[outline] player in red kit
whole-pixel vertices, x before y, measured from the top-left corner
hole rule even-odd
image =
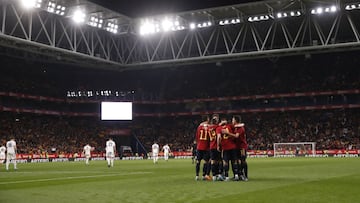
[[[231,163],[232,169],[234,176],[235,180],[239,179],[237,169],[238,169],[237,164],[237,155],[236,142],[236,138],[234,135],[234,130],[232,125],[227,123],[227,122],[226,118],[222,118],[218,128],[216,129],[218,141],[218,148],[220,148],[221,146],[223,157],[223,165],[224,169],[225,181],[229,181],[229,175],[230,161]]]
[[[238,172],[242,180],[247,181],[248,181],[248,166],[246,161],[248,144],[247,145],[245,130],[244,123],[241,123],[241,116],[237,115],[232,117],[232,123],[234,127],[234,134],[231,135],[235,137],[236,137],[236,143],[238,158],[239,169]]]
[[[210,139],[210,157],[211,169],[213,177],[213,181],[220,180],[224,179],[223,178],[221,175],[222,171],[222,161],[221,154],[220,150],[218,150],[217,136],[216,129],[219,125],[219,116],[218,114],[214,114],[212,117],[210,127],[209,125]]]
[[[207,116],[203,116],[202,121],[203,121],[198,127],[196,133],[196,138],[195,138],[197,145],[196,166],[196,175],[195,180],[199,180],[199,174],[200,170],[201,160],[204,160],[203,171],[203,180],[209,180],[211,179],[209,175],[210,171],[209,166],[209,161],[210,157],[209,152],[209,117]]]

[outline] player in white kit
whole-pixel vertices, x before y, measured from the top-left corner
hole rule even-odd
[[[7,154],[6,159],[6,170],[9,170],[9,165],[11,161],[14,165],[14,169],[17,170],[16,155],[17,148],[16,147],[16,143],[14,139],[12,139],[8,141],[7,140],[6,147]]]
[[[83,149],[83,153],[85,157],[85,164],[88,165],[89,165],[89,161],[91,157],[91,155],[92,147],[88,144],[86,145],[85,145]]]
[[[116,146],[114,141],[110,138],[106,143],[106,149],[105,147],[106,153],[106,158],[108,165],[108,167],[113,167],[114,165],[114,161],[116,150]]]
[[[6,156],[5,152],[6,154],[6,147],[5,146],[1,146],[0,149],[0,164],[3,164],[5,160]]]
[[[158,159],[159,149],[159,145],[155,142],[152,146],[152,155],[154,164],[157,163]]]
[[[168,161],[170,152],[171,152],[170,148],[168,144],[167,144],[163,146],[162,150],[164,153],[164,160],[167,161]]]

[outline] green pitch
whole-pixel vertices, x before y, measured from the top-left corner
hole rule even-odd
[[[202,202],[206,203],[215,202],[288,202],[294,203],[315,202],[354,203],[360,201],[360,158],[257,158],[248,160],[249,168],[249,182],[227,182],[195,181],[195,165],[191,164],[191,160],[176,160],[172,159],[167,162],[160,160],[158,164],[153,164],[151,160],[123,161],[116,161],[114,168],[108,168],[105,161],[92,161],[88,167],[82,162],[44,163],[18,164],[19,171],[13,171],[12,166],[10,172],[6,172],[3,164],[0,173],[0,203],[34,202],[39,203],[69,202],[73,203],[80,202],[108,202],[137,203]]]

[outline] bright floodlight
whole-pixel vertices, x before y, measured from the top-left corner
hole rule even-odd
[[[195,23],[190,23],[189,25],[190,29],[195,29],[196,27]]]
[[[318,14],[322,14],[323,12],[323,8],[320,7],[316,9],[316,13]]]
[[[350,5],[346,5],[345,9],[348,10],[360,9],[360,4],[356,5],[357,4],[348,4]]]
[[[21,2],[22,6],[26,9],[36,8],[40,8],[41,6],[42,0],[21,0]]]
[[[322,8],[324,7],[319,7],[315,9],[313,9],[311,10],[311,14],[322,15],[320,14],[327,13],[333,13],[337,12],[338,8],[335,6],[330,6],[332,7],[328,7]]]
[[[145,35],[152,34],[156,32],[159,32],[160,31],[159,26],[160,25],[156,24],[153,22],[149,20],[146,20],[142,22],[140,28],[140,35]]]
[[[103,26],[103,19],[100,18],[95,16],[91,16],[89,21],[88,24],[93,27],[95,27],[102,28]]]
[[[75,23],[81,23],[85,22],[85,17],[86,17],[85,13],[81,10],[76,10],[74,13],[72,18]]]
[[[109,32],[116,34],[118,31],[119,26],[112,22],[108,22],[107,25],[107,27],[105,29]]]
[[[50,1],[48,4],[47,9],[48,12],[57,14],[63,16],[65,13],[66,7],[59,4],[57,4],[55,3]]]
[[[165,18],[162,22],[162,27],[163,31],[166,31],[164,32],[171,30],[173,26],[173,21],[172,23],[169,19]]]
[[[331,12],[336,12],[337,10],[336,6],[332,6],[330,9]]]

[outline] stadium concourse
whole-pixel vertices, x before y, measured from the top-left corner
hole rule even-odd
[[[126,143],[117,143],[117,146],[131,144],[135,153],[144,154],[149,151],[154,139],[162,146],[168,142],[172,151],[190,151],[196,128],[200,121],[200,115],[207,113],[218,113],[226,115],[241,114],[246,127],[250,150],[272,150],[272,144],[276,142],[302,142],[307,141],[316,142],[317,150],[342,149],[360,149],[360,96],[360,76],[358,52],[352,52],[284,57],[273,59],[263,59],[217,64],[190,65],[183,67],[173,67],[123,72],[82,68],[70,65],[38,62],[2,56],[3,63],[0,76],[0,136],[2,145],[11,136],[15,136],[18,144],[19,153],[29,154],[60,153],[81,153],[83,146],[87,143],[96,148],[95,152],[103,152],[105,140],[115,132],[126,130],[133,141]],[[111,101],[132,101],[134,105],[134,121],[124,123],[99,121],[99,101]]]

